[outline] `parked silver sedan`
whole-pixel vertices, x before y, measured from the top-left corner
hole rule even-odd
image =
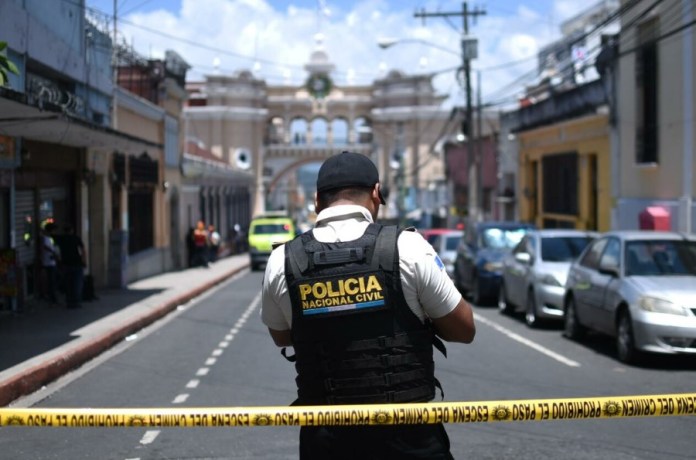
[[[547,320],[562,320],[566,278],[571,264],[597,234],[592,232],[566,229],[542,229],[528,232],[506,257],[503,261],[501,286],[499,291],[498,308],[501,313],[525,312],[525,322],[530,327],[535,327]]]
[[[696,354],[696,236],[669,232],[643,231],[616,231],[606,233],[589,245],[577,261],[571,265],[566,286],[564,333],[568,338],[577,339],[588,329],[615,337],[618,359],[628,363],[638,361],[643,352]]]
[[[446,271],[450,278],[453,278],[454,272],[454,263],[456,256],[457,247],[465,232],[453,229],[440,233],[433,237],[431,244],[437,253],[445,267]]]

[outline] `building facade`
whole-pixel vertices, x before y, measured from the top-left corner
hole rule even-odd
[[[618,33],[620,20],[625,11],[617,0],[605,0],[598,3],[561,24],[562,38],[542,49],[538,56],[540,77],[536,83],[527,87],[517,109],[502,114],[499,142],[498,202],[505,218],[531,222],[542,228],[572,228],[605,231],[612,229],[611,220],[613,176],[612,150],[612,125],[614,118],[610,113],[615,90],[609,85],[603,67],[596,65],[600,55],[612,37]]]
[[[163,59],[145,59],[123,46],[114,47],[105,23],[86,17],[84,1],[46,3],[38,0],[11,0],[0,3],[0,41],[8,41],[8,56],[19,69],[19,75],[10,74],[9,83],[0,89],[0,261],[0,297],[3,307],[21,308],[25,303],[41,296],[44,288],[39,239],[44,224],[54,222],[62,232],[67,225],[74,228],[87,247],[87,273],[93,276],[95,287],[121,287],[132,280],[187,266],[186,239],[188,230],[199,219],[213,215],[216,207],[232,209],[238,214],[229,220],[242,221],[250,212],[250,182],[247,176],[236,175],[225,165],[211,165],[197,150],[185,151],[181,112],[186,98],[185,81],[188,64],[173,51],[167,51]],[[200,189],[217,205],[201,201]]]
[[[297,180],[297,170],[305,166],[319,163],[345,149],[368,155],[378,167],[383,185],[389,194],[388,205],[382,211],[382,218],[407,220],[407,215],[418,218],[416,224],[427,224],[433,207],[424,210],[424,205],[437,207],[438,191],[444,187],[444,166],[441,158],[432,153],[437,137],[447,119],[448,111],[441,107],[445,97],[435,93],[430,76],[411,76],[395,71],[369,85],[338,85],[332,78],[334,67],[320,41],[306,65],[307,79],[304,85],[270,85],[249,71],[241,70],[232,75],[208,75],[203,82],[189,82],[189,103],[184,112],[187,138],[196,140],[222,162],[236,170],[249,171],[253,178],[253,213],[257,214],[272,209],[286,209],[299,219],[307,219],[311,213],[314,191]]]
[[[607,66],[617,97],[615,106],[617,121],[614,125],[612,168],[615,174],[612,196],[613,227],[623,229],[634,229],[640,226],[640,214],[651,208],[660,208],[668,213],[669,227],[675,231],[693,232],[696,224],[694,202],[695,193],[694,176],[696,172],[694,161],[694,116],[695,94],[694,63],[696,39],[692,24],[694,17],[694,2],[690,0],[656,3],[641,1],[622,18],[622,30]]]

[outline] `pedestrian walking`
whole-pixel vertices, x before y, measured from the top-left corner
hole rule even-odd
[[[195,242],[194,241],[195,227],[191,226],[186,234],[185,241],[187,252],[187,267],[194,267]]]
[[[218,255],[220,249],[221,237],[219,233],[215,228],[215,226],[211,224],[208,227],[209,257],[208,258],[209,262],[216,262]]]
[[[277,347],[294,347],[295,354],[289,357],[295,364],[297,373],[298,405],[328,405],[427,402],[443,392],[434,374],[433,348],[444,352],[443,340],[470,344],[476,334],[472,308],[454,286],[433,248],[418,233],[375,223],[380,205],[385,204],[376,167],[366,156],[345,151],[325,161],[319,170],[315,206],[318,213],[315,227],[273,251],[267,264],[262,290],[262,319]],[[391,459],[451,459],[449,439],[442,424],[431,425],[315,427],[301,427],[299,447],[301,459],[345,459],[368,458]]]
[[[81,238],[75,232],[75,228],[67,224],[64,228],[64,233],[57,239],[60,248],[61,256],[61,271],[65,289],[67,308],[71,309],[80,308],[83,295],[84,275],[84,269],[86,266],[86,252],[84,244]]]
[[[199,220],[193,233],[193,267],[201,266],[208,267],[208,236],[205,224],[202,220]]]
[[[41,235],[40,256],[41,264],[45,282],[44,291],[41,295],[52,305],[58,305],[57,291],[58,281],[58,263],[60,259],[60,250],[56,243],[54,238],[56,227],[55,223],[49,222],[44,225],[42,231]]]

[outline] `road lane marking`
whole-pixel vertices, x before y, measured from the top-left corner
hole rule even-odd
[[[212,356],[214,356],[218,357],[223,354],[224,350],[220,349],[216,349],[212,352]]]
[[[186,388],[197,388],[200,382],[200,381],[196,379],[192,379],[194,380],[191,380],[187,383]]]
[[[140,445],[141,444],[145,445],[150,444],[156,439],[160,432],[159,430],[148,430],[144,435],[140,441]]]
[[[580,367],[580,363],[567,358],[539,344],[521,336],[518,334],[494,322],[479,315],[475,315],[475,321],[483,323],[493,328],[512,339],[537,351],[561,363],[571,367]]]
[[[204,367],[197,370],[199,371],[196,372],[196,376],[204,376],[208,374],[209,372],[209,368]]]
[[[212,357],[210,358],[208,358],[205,363],[206,366],[211,366],[215,364],[217,360],[216,358]]]
[[[188,399],[189,395],[190,394],[180,394],[176,396],[176,398],[171,402],[174,404],[179,404],[183,403]]]

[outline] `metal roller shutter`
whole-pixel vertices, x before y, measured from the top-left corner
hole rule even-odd
[[[35,242],[38,237],[38,229],[35,224],[35,195],[33,190],[17,190],[15,197],[15,232],[17,256],[18,263],[22,266],[27,265],[33,262],[35,251]],[[31,229],[34,237],[30,242],[30,244],[26,244],[24,236],[27,230],[25,225],[27,218],[31,219]]]

